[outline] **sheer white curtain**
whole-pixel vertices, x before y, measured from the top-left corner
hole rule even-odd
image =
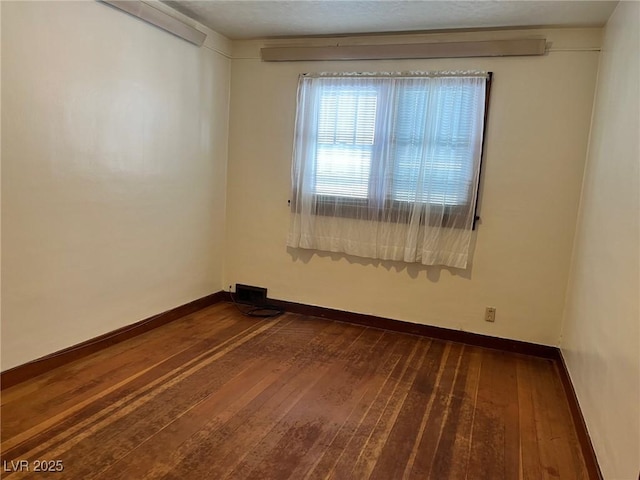
[[[301,75],[299,82],[292,174],[292,213],[287,244],[292,247],[343,253],[363,257],[466,268],[474,219],[482,143],[487,73],[436,72],[424,74],[329,74]]]

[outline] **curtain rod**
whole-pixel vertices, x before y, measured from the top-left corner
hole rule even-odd
[[[327,46],[309,47],[266,47],[261,49],[262,60],[266,62],[305,61],[404,59],[450,58],[481,57],[520,56],[545,55],[546,39],[542,38],[527,39],[426,43],[404,44]]]
[[[302,77],[311,78],[336,78],[355,77],[378,78],[438,78],[442,77],[473,78],[489,78],[492,72],[473,70],[460,70],[458,71],[414,71],[392,72],[310,72],[301,74]]]

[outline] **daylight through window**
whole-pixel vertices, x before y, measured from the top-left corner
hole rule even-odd
[[[292,246],[342,252],[362,256],[409,261],[432,262],[419,251],[426,241],[429,251],[452,250],[453,230],[467,231],[473,227],[478,186],[486,104],[490,75],[482,72],[464,73],[441,72],[424,74],[302,75],[299,81],[293,167],[292,225],[288,242]],[[467,257],[458,238],[453,256]],[[426,254],[439,264],[442,254]],[[360,226],[352,221],[369,223]],[[369,246],[361,248],[362,241]]]

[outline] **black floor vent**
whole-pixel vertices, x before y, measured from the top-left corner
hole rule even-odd
[[[236,284],[235,293],[235,301],[239,303],[259,306],[267,304],[267,289],[265,288],[240,284]]]

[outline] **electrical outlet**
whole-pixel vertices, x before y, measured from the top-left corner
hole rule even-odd
[[[495,322],[496,311],[496,307],[491,307],[487,306],[485,310],[485,321],[490,322]]]

